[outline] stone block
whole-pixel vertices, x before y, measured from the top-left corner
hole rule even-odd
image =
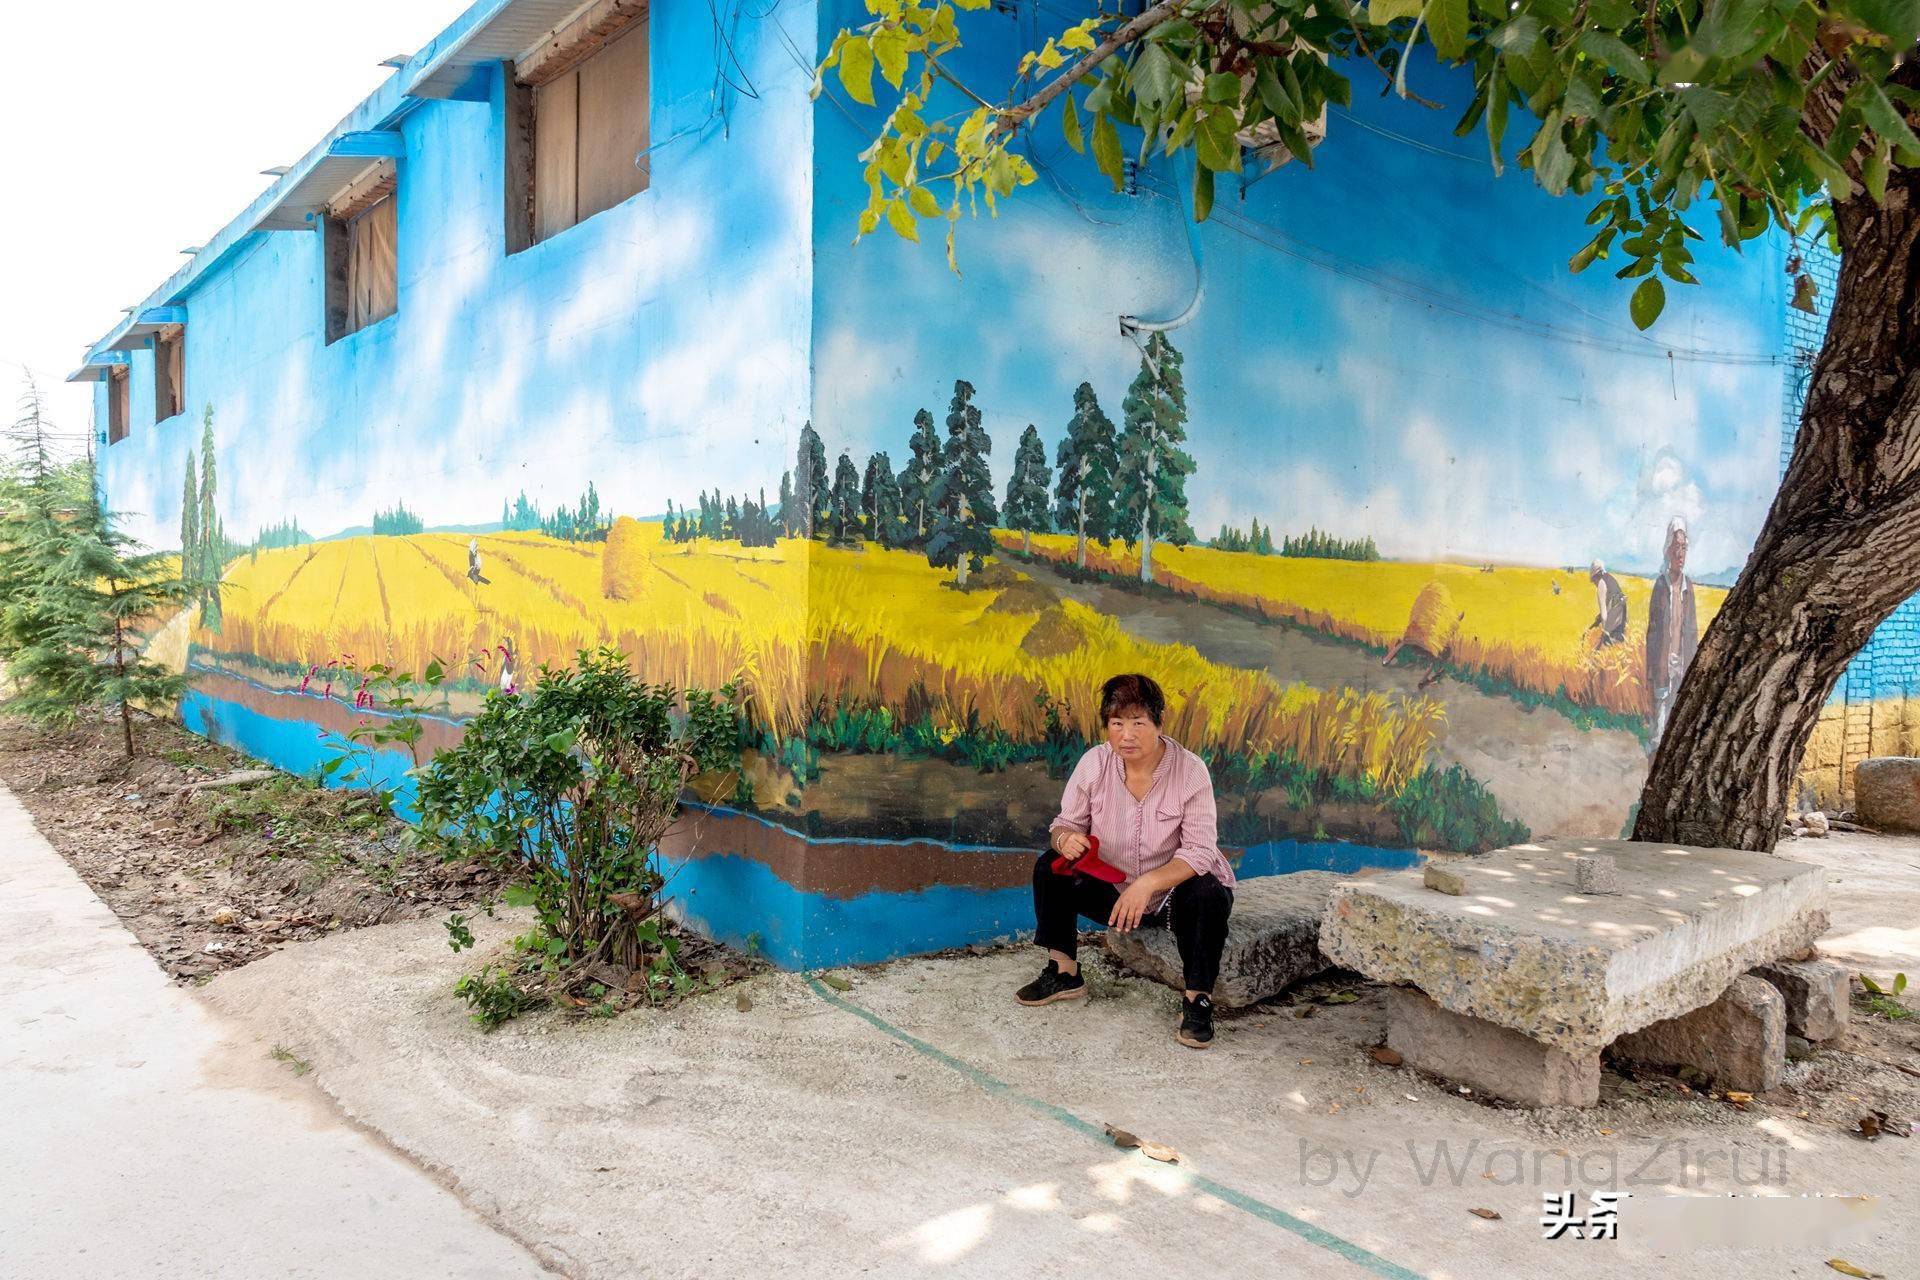
[[[1823,1041],[1836,1038],[1845,1031],[1850,1017],[1850,973],[1843,967],[1830,961],[1812,960],[1777,960],[1751,970],[1752,975],[1767,982],[1779,991],[1785,1001],[1788,1032],[1811,1041]]]
[[[1429,862],[1423,869],[1423,886],[1427,889],[1453,896],[1460,896],[1465,890],[1464,877],[1456,870]]]
[[[1526,1106],[1593,1106],[1599,1099],[1599,1051],[1571,1053],[1552,1047],[1495,1024],[1445,1010],[1417,989],[1395,986],[1388,991],[1388,1045],[1408,1064],[1487,1094]]]
[[[1749,968],[1808,947],[1827,927],[1827,889],[1824,869],[1760,853],[1607,840],[1567,840],[1516,846],[1452,863],[1465,879],[1465,894],[1455,897],[1428,892],[1417,869],[1344,882],[1335,888],[1321,925],[1320,946],[1329,961],[1385,982],[1417,986],[1444,1008],[1511,1029],[1572,1054],[1601,1049],[1622,1035],[1709,1004]],[[1585,897],[1578,892],[1574,859],[1594,854],[1615,858],[1623,888],[1617,896]]]
[[[1576,857],[1575,861],[1576,875],[1576,891],[1582,894],[1614,894],[1619,892],[1620,885],[1616,861],[1612,858],[1602,855]]]
[[[1708,1075],[1720,1087],[1759,1093],[1774,1089],[1781,1081],[1786,1056],[1787,1020],[1785,1002],[1778,989],[1756,977],[1744,975],[1736,979],[1718,1000],[1683,1015],[1662,1021],[1618,1039],[1610,1052],[1622,1059],[1670,1069],[1692,1067]]]
[[[1855,809],[1861,823],[1883,831],[1920,832],[1920,757],[1878,757],[1860,761],[1855,768]]]
[[[1318,948],[1319,923],[1328,897],[1344,877],[1335,872],[1313,871],[1252,878],[1237,884],[1219,976],[1212,996],[1217,1006],[1233,1008],[1251,1005],[1330,967]],[[1104,936],[1108,953],[1131,970],[1178,990],[1184,988],[1181,960],[1170,929],[1145,927],[1124,935],[1109,929]]]

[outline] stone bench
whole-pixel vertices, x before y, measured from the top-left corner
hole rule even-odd
[[[1599,1052],[1619,1038],[1716,1003],[1750,968],[1804,951],[1827,927],[1824,869],[1758,853],[1622,841],[1572,840],[1520,845],[1449,864],[1461,878],[1459,895],[1428,890],[1419,869],[1337,885],[1329,899],[1320,932],[1320,949],[1331,963],[1419,991],[1394,997],[1388,1041],[1408,1063],[1525,1105],[1590,1105],[1598,1099]],[[1578,893],[1574,859],[1592,853],[1614,858],[1621,893]]]
[[[1242,880],[1235,888],[1227,940],[1213,997],[1216,1007],[1236,1008],[1250,1005],[1331,967],[1318,948],[1320,922],[1328,899],[1345,876],[1329,871],[1308,871]],[[1104,934],[1107,952],[1131,971],[1178,989],[1184,989],[1181,961],[1170,930],[1147,928],[1122,934],[1110,929]]]

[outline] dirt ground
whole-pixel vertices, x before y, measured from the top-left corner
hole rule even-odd
[[[340,930],[446,913],[476,904],[499,890],[501,877],[479,864],[448,865],[408,848],[405,827],[361,793],[323,790],[287,775],[242,787],[182,791],[185,787],[260,767],[258,762],[205,740],[170,721],[142,720],[138,727],[139,756],[127,762],[115,724],[89,719],[69,729],[50,729],[8,716],[0,719],[0,777],[32,814],[37,827],[176,979],[198,980],[257,959],[281,946]]]
[[[319,1088],[568,1276],[1258,1274],[1478,1277],[1490,1275],[1832,1275],[1829,1258],[1890,1276],[1907,1274],[1920,1243],[1913,1205],[1920,1139],[1857,1137],[1858,1114],[1920,1115],[1920,1021],[1856,1017],[1849,1036],[1790,1066],[1780,1091],[1742,1103],[1662,1077],[1606,1073],[1599,1107],[1527,1111],[1496,1105],[1369,1056],[1386,1027],[1381,989],[1337,973],[1223,1023],[1219,1044],[1201,1055],[1173,1043],[1174,993],[1115,970],[1090,948],[1091,1001],[1024,1010],[1008,994],[1035,968],[1030,948],[907,960],[834,975],[848,990],[800,974],[766,973],[728,991],[588,1024],[545,1012],[481,1035],[447,996],[472,959],[451,956],[426,922],[389,925],[304,945],[211,983],[202,994],[232,1022],[235,1055],[296,1053]],[[1920,938],[1920,842],[1853,837],[1782,847],[1831,869],[1834,923],[1828,952],[1887,979]],[[1543,1240],[1542,1192],[1622,1190],[1619,1240]],[[1179,1152],[1173,1165],[1112,1146],[1108,1124]],[[479,954],[501,947],[515,920],[486,921]]]

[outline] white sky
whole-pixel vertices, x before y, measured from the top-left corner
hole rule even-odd
[[[0,0],[0,48],[7,52],[7,73],[0,76],[0,341],[0,420],[10,420],[27,368],[39,380],[56,426],[77,432],[87,427],[91,410],[90,385],[63,383],[90,345],[186,260],[176,251],[206,241],[272,181],[257,171],[294,161],[391,73],[379,60],[415,51],[464,9],[467,0],[332,0],[323,6],[276,0],[118,0],[81,8],[63,0]]]

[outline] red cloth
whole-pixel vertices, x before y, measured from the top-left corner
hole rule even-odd
[[[1125,878],[1125,874],[1098,857],[1099,843],[1097,837],[1089,837],[1090,848],[1077,859],[1069,859],[1062,855],[1056,855],[1051,868],[1054,874],[1068,876],[1080,872],[1109,883],[1121,883]]]

